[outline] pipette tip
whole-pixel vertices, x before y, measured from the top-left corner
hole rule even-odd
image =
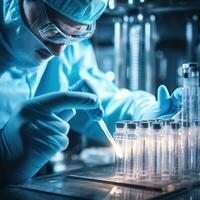
[[[101,120],[98,122],[104,133],[106,135],[108,139],[111,143],[116,154],[119,158],[123,158],[123,156],[122,152],[120,148],[115,142],[112,136],[107,128],[107,127],[104,121],[102,120]]]

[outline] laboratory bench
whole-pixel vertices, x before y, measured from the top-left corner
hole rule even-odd
[[[179,200],[189,199],[192,200],[200,199],[200,187],[198,188],[200,181],[198,180],[172,181],[159,182],[143,181],[135,181],[118,177],[114,175],[114,169],[113,165],[103,165],[101,166],[95,166],[72,170],[65,172],[44,176],[37,177],[30,180],[23,184],[6,186],[0,189],[0,200],[47,200],[45,199],[54,200],[83,199],[124,200],[162,199]]]

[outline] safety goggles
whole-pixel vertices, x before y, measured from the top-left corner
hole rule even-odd
[[[62,22],[57,21],[57,24],[51,22],[53,21],[49,19],[49,18],[43,2],[41,1],[43,0],[39,0],[40,5],[42,13],[41,14],[41,19],[35,23],[34,24],[32,27],[37,27],[39,35],[46,41],[57,44],[71,44],[71,43],[80,41],[86,39],[90,38],[93,34],[95,30],[96,26],[95,22],[90,25],[86,25],[88,26],[83,29],[85,29],[84,31],[71,26],[65,23],[60,23]],[[65,32],[61,31],[64,30],[65,30]]]

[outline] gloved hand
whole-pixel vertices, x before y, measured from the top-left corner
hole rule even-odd
[[[69,90],[74,91],[85,92],[89,93],[94,94],[96,95],[97,93],[94,88],[87,80],[83,79],[82,79],[79,81],[70,88]],[[99,121],[103,116],[104,113],[103,108],[101,104],[102,103],[100,103],[98,108],[86,111],[88,115],[91,119],[95,121]]]
[[[140,108],[139,112],[137,109],[137,113],[138,112],[135,116],[137,117],[136,120],[149,120],[158,118],[162,119],[166,118],[170,118],[174,116],[178,111],[180,109],[179,105],[180,107],[182,92],[182,88],[178,88],[173,92],[171,96],[170,96],[168,91],[166,87],[163,85],[162,85],[158,88],[157,95],[157,100],[158,98],[157,102],[156,99],[154,100],[149,101],[148,105],[145,105],[145,107]]]
[[[32,177],[55,153],[67,147],[68,143],[67,134],[69,130],[69,124],[61,119],[57,116],[64,117],[67,122],[75,114],[72,109],[72,108],[84,110],[96,110],[101,106],[96,95],[80,92],[64,92],[62,93],[54,93],[38,97],[25,101],[11,117],[5,126],[0,132],[0,183],[3,184],[23,182]]]

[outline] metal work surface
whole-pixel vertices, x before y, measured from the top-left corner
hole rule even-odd
[[[151,199],[159,196],[163,194],[162,192],[143,190],[127,187],[119,186],[112,184],[107,184],[99,182],[95,182],[84,180],[77,180],[68,178],[54,177],[56,178],[52,178],[34,181],[20,187],[30,190],[34,190],[42,192],[50,193],[73,198],[90,199],[116,199],[114,198],[123,199]]]
[[[175,196],[180,195],[191,190],[193,185],[189,182],[185,183],[165,183],[165,184],[158,182],[157,183],[126,180],[115,177],[113,173],[114,171],[112,166],[99,166],[97,167],[85,168],[78,170],[71,171],[67,173],[37,178],[22,185],[16,187],[21,188],[28,190],[43,192],[60,196],[77,199],[77,198],[86,199],[136,199],[140,200],[145,199],[154,199],[167,198],[171,199]]]
[[[65,177],[68,177],[83,180],[87,180],[100,182],[116,184],[122,186],[138,188],[144,190],[149,190],[168,193],[175,192],[179,190],[189,189],[193,187],[193,185],[198,184],[199,181],[197,180],[174,181],[151,181],[135,180],[122,177],[118,176],[115,176],[114,172],[115,170],[113,166],[106,166],[101,168],[95,167],[97,168],[92,168],[92,170],[80,170],[77,172],[70,174]]]

